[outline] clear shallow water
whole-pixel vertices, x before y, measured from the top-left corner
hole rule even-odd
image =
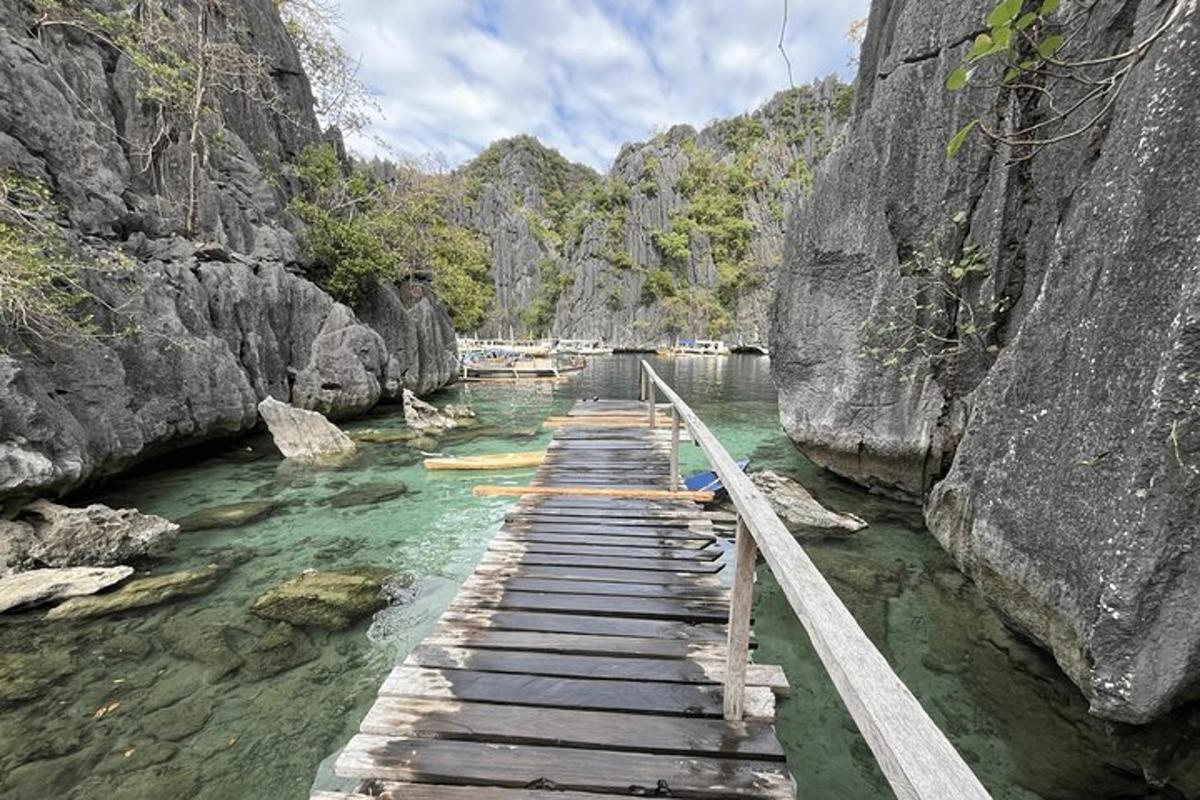
[[[258,436],[206,454],[182,455],[112,483],[91,499],[177,518],[206,507],[265,498],[281,503],[279,514],[242,528],[182,534],[170,557],[152,566],[155,574],[194,568],[236,551],[244,558],[211,592],[197,598],[85,623],[43,624],[31,615],[0,620],[0,682],[17,673],[41,679],[29,699],[0,704],[0,798],[111,797],[127,800],[174,797],[228,800],[305,797],[318,770],[322,787],[338,787],[328,770],[329,757],[356,729],[386,671],[425,635],[478,559],[509,504],[505,499],[475,499],[469,492],[479,476],[425,473],[417,453],[400,444],[365,445],[356,461],[337,469],[298,468],[281,462],[269,441]],[[827,505],[864,516],[872,526],[848,542],[808,544],[809,552],[868,633],[999,800],[1092,800],[1149,797],[1132,765],[1109,745],[1100,726],[1086,717],[1084,703],[1045,655],[1009,634],[924,530],[918,510],[875,497],[814,469],[782,436],[766,358],[656,359],[657,367],[734,454],[801,479]],[[761,566],[755,607],[760,661],[784,665],[796,693],[780,707],[780,733],[805,800],[890,798],[885,784],[769,573]],[[633,397],[637,388],[637,356],[596,358],[586,371],[563,384],[465,386],[442,393],[436,402],[467,402],[476,408],[486,427],[442,440],[444,453],[471,454],[536,448],[549,440],[539,423],[580,396]],[[360,566],[386,566],[412,577],[413,602],[394,606],[346,633],[304,632],[281,649],[265,647],[278,630],[248,611],[258,595],[305,569]],[[328,501],[350,488],[400,481],[410,492],[383,503],[338,509]],[[397,413],[384,409],[348,429],[388,428],[403,425]],[[529,470],[488,475],[488,482],[525,483]],[[698,448],[684,447],[684,469],[704,468]],[[95,711],[121,704],[97,720]],[[245,662],[231,673],[230,657]]]

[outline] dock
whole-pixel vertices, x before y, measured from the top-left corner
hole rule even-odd
[[[360,728],[335,761],[334,775],[357,782],[351,793],[313,792],[312,800],[435,800],[601,800],[605,797],[795,798],[796,786],[774,726],[776,703],[790,691],[782,669],[752,662],[751,611],[756,560],[761,552],[808,631],[815,647],[900,800],[984,800],[988,794],[859,628],[758,493],[687,405],[644,363],[640,400],[580,401],[554,425],[556,433],[530,486],[587,492],[522,493],[480,562],[428,637],[388,675]],[[736,539],[732,544],[717,535],[711,513],[680,490],[679,446],[688,437],[702,447],[737,507]],[[657,392],[670,401],[659,407]]]

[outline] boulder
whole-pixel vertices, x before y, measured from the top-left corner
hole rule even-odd
[[[127,578],[135,571],[127,565],[109,568],[78,567],[32,570],[0,579],[0,613],[14,609],[21,609],[72,597],[94,594]]]
[[[147,556],[161,555],[168,547],[179,529],[177,525],[165,519],[130,509],[114,510],[104,505],[96,504],[81,508],[71,508],[40,499],[25,507],[19,517],[32,527],[35,541],[30,544],[27,555],[30,560],[49,567],[92,566],[114,566]]]
[[[406,425],[416,432],[433,433],[453,429],[461,426],[475,424],[475,412],[468,407],[451,405],[442,410],[419,399],[410,390],[404,390],[404,410]]]
[[[79,620],[109,615],[139,608],[156,605],[170,600],[202,594],[213,588],[222,573],[222,568],[215,564],[191,570],[133,580],[110,593],[86,597],[74,597],[51,609],[46,615],[46,620]]]
[[[14,573],[29,566],[29,552],[37,540],[32,526],[24,522],[0,520],[0,577]]]
[[[268,501],[248,501],[203,509],[176,520],[181,531],[190,531],[238,527],[258,521],[271,515],[279,507],[276,503]]]
[[[259,412],[270,430],[276,445],[285,457],[305,463],[318,463],[346,458],[356,452],[356,445],[348,436],[319,413],[293,407],[269,396],[258,405]]]
[[[252,612],[264,618],[283,621],[295,626],[311,626],[332,630],[345,629],[361,618],[387,606],[387,600],[383,593],[384,581],[388,574],[385,570],[334,571],[327,572],[309,570],[260,596],[253,606]]]
[[[751,480],[768,499],[777,515],[794,534],[814,536],[846,536],[867,527],[867,522],[852,514],[830,511],[824,507],[798,482],[772,471],[764,471],[751,474]]]
[[[280,621],[258,638],[245,655],[241,674],[250,681],[260,680],[290,669],[317,658],[320,652],[306,633],[302,630],[284,622]]]

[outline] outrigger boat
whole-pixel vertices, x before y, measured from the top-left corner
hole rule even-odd
[[[556,378],[580,371],[588,364],[584,357],[575,355],[563,357],[543,356],[533,356],[512,351],[481,351],[460,356],[461,378],[466,381],[487,380],[512,380],[546,378]]]
[[[601,341],[593,340],[561,339],[556,344],[556,351],[560,353],[580,355],[597,355],[613,353],[613,349],[604,345]]]
[[[717,340],[686,339],[680,341],[671,351],[676,355],[698,355],[709,356],[728,355],[730,351],[723,341]]]

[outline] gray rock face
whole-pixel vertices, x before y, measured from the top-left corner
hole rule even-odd
[[[347,435],[317,412],[296,408],[267,397],[259,406],[259,411],[273,436],[275,443],[285,458],[307,463],[313,463],[344,458],[356,452],[356,445]]]
[[[257,404],[268,395],[337,418],[363,412],[382,399],[397,398],[401,384],[426,393],[452,380],[455,343],[449,319],[424,285],[384,287],[366,311],[378,330],[298,274],[297,222],[286,210],[295,188],[284,167],[319,136],[307,79],[272,2],[252,0],[237,5],[249,25],[236,32],[269,62],[270,84],[222,97],[210,120],[216,131],[197,187],[199,231],[194,241],[182,237],[184,182],[185,146],[168,138],[157,156],[163,168],[146,169],[142,153],[156,131],[153,107],[140,101],[128,60],[68,25],[36,30],[28,3],[0,0],[0,168],[43,180],[53,189],[67,238],[91,259],[110,260],[117,254],[128,269],[85,274],[89,287],[103,302],[90,310],[102,332],[124,334],[83,341],[26,340],[8,326],[0,329],[0,498],[64,492],[172,449],[245,432],[257,423]],[[288,113],[277,114],[262,99],[271,94]]]
[[[799,538],[820,538],[824,536],[847,536],[867,527],[867,523],[853,514],[834,512],[824,507],[798,482],[769,470],[751,474],[751,479],[767,498],[775,512],[788,528]]]
[[[20,520],[33,530],[22,560],[49,567],[98,566],[115,566],[140,558],[162,554],[169,546],[180,529],[177,525],[163,518],[128,509],[115,510],[98,503],[82,508],[70,508],[39,499],[22,510]]]
[[[103,568],[79,567],[52,569],[35,569],[0,579],[0,614],[15,608],[26,608],[72,597],[94,594],[129,577],[134,570],[127,566]]]
[[[1192,5],[1133,71],[1108,120],[1092,134],[1055,145],[1024,166],[1002,169],[1001,155],[969,142],[954,162],[945,160],[944,144],[954,131],[995,102],[994,90],[982,87],[951,95],[939,88],[992,3],[916,5],[876,0],[864,46],[855,115],[846,144],[828,158],[811,201],[794,217],[773,317],[772,358],[787,433],[816,461],[871,487],[927,501],[926,518],[939,540],[1014,624],[1047,647],[1090,700],[1093,713],[1122,722],[1146,723],[1200,695],[1200,540],[1200,269],[1200,159],[1193,144],[1199,135],[1200,71],[1193,56],[1200,43],[1200,21]],[[961,297],[934,326],[969,345],[953,356],[900,353],[898,338],[878,335],[922,286],[919,277],[902,274],[898,266],[930,242],[954,260],[964,239],[981,248],[988,268],[963,282]],[[1162,18],[1162,6],[1104,1],[1093,10],[1085,37],[1094,56],[1144,39]],[[949,218],[961,210],[956,243],[938,240]],[[898,356],[892,363],[859,352],[880,344]],[[972,314],[979,337],[964,330]]]

